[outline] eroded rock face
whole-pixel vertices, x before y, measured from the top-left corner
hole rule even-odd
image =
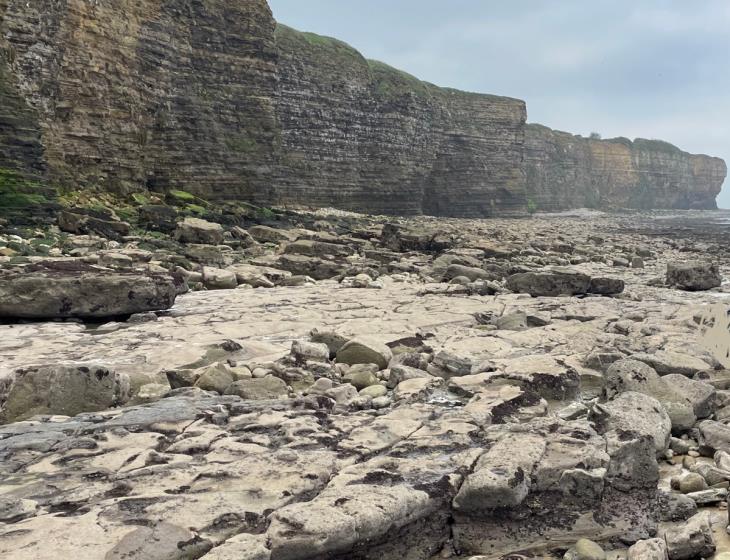
[[[525,153],[526,193],[538,209],[549,212],[581,207],[607,209],[628,208],[716,209],[716,197],[720,192],[727,173],[726,163],[718,158],[689,154],[667,143],[653,140],[619,138],[609,140],[589,139],[530,123],[525,130]]]
[[[88,319],[122,316],[141,312],[167,309],[172,306],[179,291],[179,283],[169,274],[117,271],[86,265],[77,261],[56,261],[3,270],[0,276],[0,318],[27,319],[80,318]]]
[[[720,159],[689,155],[663,143],[648,141],[592,141],[526,124],[526,106],[522,100],[439,88],[363,56],[343,42],[277,26],[265,0],[232,3],[218,0],[190,5],[184,0],[96,3],[78,0],[41,7],[22,0],[7,0],[0,4],[0,99],[4,117],[0,137],[0,168],[58,183],[101,188],[118,192],[184,190],[204,198],[246,200],[264,205],[285,204],[333,207],[384,214],[479,216],[525,214],[529,206],[544,210],[592,206],[604,208],[624,207],[711,208],[727,171]],[[167,220],[152,219],[156,227],[169,228]],[[94,76],[88,77],[89,55]]]

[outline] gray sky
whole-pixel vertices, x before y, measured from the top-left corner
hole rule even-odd
[[[584,135],[596,130],[605,138],[620,136],[664,139],[692,153],[704,153],[730,159],[730,2],[726,0],[554,0],[369,0],[365,3],[340,0],[269,0],[276,19],[298,29],[336,37],[353,45],[367,57],[377,59],[438,85],[526,99],[529,121]],[[719,199],[720,207],[730,208],[730,188],[727,184]]]

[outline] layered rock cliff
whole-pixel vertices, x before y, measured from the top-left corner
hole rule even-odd
[[[529,201],[540,210],[557,211],[584,206],[605,209],[633,208],[642,209],[714,209],[727,172],[726,163],[719,158],[689,154],[668,143],[655,140],[617,138],[608,140],[590,139],[555,130],[540,125],[529,124],[526,128],[525,156],[526,190]]]
[[[17,171],[23,177],[73,189],[96,188],[121,193],[182,189],[205,198],[247,200],[263,205],[331,206],[376,213],[487,216],[525,213],[531,200],[545,211],[594,204],[603,207],[636,206],[711,207],[725,173],[720,160],[697,158],[647,143],[591,142],[525,124],[526,105],[520,100],[439,88],[378,62],[369,61],[343,42],[276,25],[266,1],[226,2],[222,0],[108,0],[50,0],[41,4],[19,0],[0,0],[0,172]]]

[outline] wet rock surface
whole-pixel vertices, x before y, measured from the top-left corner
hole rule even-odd
[[[112,234],[72,234],[48,249],[57,255],[0,256],[0,290],[23,290],[20,280],[43,270],[50,287],[72,269],[84,306],[95,299],[96,279],[170,277],[174,304],[103,316],[68,315],[66,320],[28,323],[9,313],[0,329],[0,551],[2,558],[175,558],[293,560],[485,558],[701,558],[730,551],[723,536],[730,469],[729,384],[721,359],[701,342],[711,324],[703,313],[727,297],[726,285],[692,293],[665,282],[668,266],[691,253],[709,255],[723,278],[730,263],[726,247],[710,245],[700,222],[680,239],[645,234],[664,223],[656,216],[545,216],[513,221],[407,219],[383,228],[381,218],[331,211],[291,214],[265,226],[188,222],[166,232],[117,238]],[[32,248],[30,234],[0,232],[0,245]],[[289,270],[292,257],[308,260],[305,269]],[[643,269],[614,264],[642,257]]]

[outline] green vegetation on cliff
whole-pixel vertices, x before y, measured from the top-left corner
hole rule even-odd
[[[393,97],[405,95],[415,95],[425,97],[429,96],[429,91],[426,83],[403,71],[399,70],[379,61],[373,60],[368,60],[367,63],[372,73],[373,84],[376,92],[382,96],[389,97]]]
[[[0,210],[9,209],[22,209],[31,208],[38,205],[49,203],[54,197],[54,191],[38,182],[30,180],[25,178],[17,172],[9,169],[0,168]]]

